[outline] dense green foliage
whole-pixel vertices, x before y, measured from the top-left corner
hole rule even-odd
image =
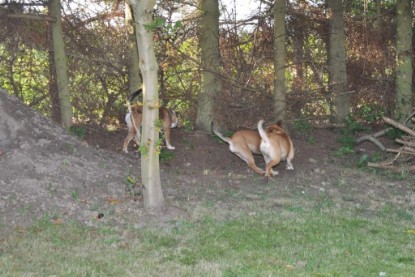
[[[63,16],[74,117],[77,122],[94,122],[108,125],[122,122],[126,110],[125,103],[128,96],[128,56],[126,52],[127,36],[123,16],[123,6],[110,1],[98,1],[100,8],[94,5],[87,7],[80,2],[70,3],[63,1],[64,11]],[[217,72],[223,79],[223,92],[218,98],[216,108],[224,127],[252,126],[263,114],[272,114],[273,70],[272,34],[273,26],[272,7],[265,3],[254,11],[258,18],[248,19],[239,25],[225,8],[222,12],[220,30],[220,48],[224,72]],[[360,1],[349,1],[344,5],[347,59],[348,87],[352,93],[352,115],[357,120],[374,122],[383,114],[390,115],[393,110],[395,55],[394,42],[395,26],[394,1],[364,3]],[[313,122],[324,122],[333,115],[333,101],[328,84],[327,59],[327,21],[323,1],[295,1],[289,3],[287,18],[287,77],[288,119],[307,118]],[[164,103],[179,110],[182,122],[189,126],[193,125],[197,109],[197,95],[200,88],[200,69],[197,39],[198,22],[194,17],[194,8],[179,1],[159,1],[155,16],[156,20],[154,27],[157,59],[159,63],[159,75],[160,97]],[[46,115],[51,116],[53,96],[56,91],[54,84],[53,65],[49,67],[50,55],[49,31],[47,22],[1,17],[0,23],[3,27],[0,32],[0,85],[29,105]],[[33,9],[23,5],[23,11],[42,14],[46,13],[46,8],[39,6]]]

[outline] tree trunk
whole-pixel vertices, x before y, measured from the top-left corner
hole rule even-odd
[[[59,124],[62,124],[60,107],[59,104],[59,99],[56,75],[55,65],[53,51],[49,51],[48,55],[49,61],[49,94],[51,101],[51,116],[52,120],[53,120]],[[49,49],[53,49],[53,46],[52,33],[50,28],[49,32],[48,41],[49,45]]]
[[[402,121],[411,113],[413,104],[412,81],[412,15],[411,0],[397,0],[397,24],[396,47],[396,78],[395,82],[396,90],[396,103],[394,116],[397,120]]]
[[[199,129],[210,132],[211,124],[213,120],[213,109],[216,96],[221,93],[222,87],[220,75],[221,69],[221,58],[219,48],[219,11],[218,0],[199,0],[199,8],[201,12],[199,34],[199,46],[201,50],[201,61],[202,65],[201,74],[201,90],[198,97],[198,108],[197,112],[196,125]]]
[[[131,0],[125,0],[125,20],[128,36],[128,47],[127,52],[128,58],[127,56],[128,64],[128,76],[129,90],[130,94],[138,90],[142,85],[142,81],[140,76],[139,59],[136,37],[134,29],[134,20],[133,11],[131,7]]]
[[[293,79],[292,90],[295,92],[303,91],[303,84],[305,83],[304,76],[303,64],[304,56],[304,28],[303,26],[304,22],[299,20],[298,19],[296,26],[296,32],[293,39],[294,41],[294,74]]]
[[[285,47],[286,35],[285,12],[286,8],[284,0],[276,0],[274,6],[274,111],[276,120],[282,120],[286,119],[286,86],[285,69],[286,51]]]
[[[65,47],[62,27],[61,16],[61,5],[60,0],[50,0],[49,3],[50,14],[56,18],[56,22],[52,23],[52,34],[54,57],[55,66],[57,79],[57,83],[61,115],[62,124],[65,128],[69,128],[72,124],[72,108],[70,96],[69,86],[69,82],[67,70],[67,60],[65,52]]]
[[[151,29],[153,25],[153,11],[155,0],[132,0],[132,5],[134,17],[138,51],[140,59],[140,67],[143,78],[143,109],[142,128],[141,151],[141,167],[142,181],[145,188],[144,193],[144,204],[146,208],[161,208],[164,204],[164,198],[161,186],[160,176],[159,155],[160,146],[159,137],[159,128],[156,127],[159,116],[159,105],[157,74],[158,66],[154,50],[153,33]]]
[[[328,51],[329,83],[330,89],[334,99],[334,114],[336,122],[342,122],[350,114],[350,95],[347,91],[346,53],[345,45],[344,26],[343,9],[341,0],[327,0],[328,13],[330,29]]]

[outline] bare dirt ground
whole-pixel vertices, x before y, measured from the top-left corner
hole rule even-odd
[[[126,132],[125,126],[120,126],[119,131],[110,131],[94,125],[81,126],[86,130],[84,141],[68,133],[59,126],[28,108],[13,97],[0,90],[0,224],[1,234],[22,230],[40,219],[46,219],[58,224],[74,220],[90,226],[109,224],[121,227],[127,225],[137,228],[153,224],[169,226],[179,219],[197,216],[197,211],[207,207],[219,217],[228,217],[248,210],[251,204],[263,205],[265,198],[274,200],[266,208],[277,209],[287,196],[299,194],[316,195],[323,194],[335,203],[366,207],[364,209],[376,211],[389,203],[400,205],[413,213],[415,207],[414,182],[410,176],[402,181],[357,169],[355,165],[358,155],[337,156],[339,134],[336,130],[315,129],[306,135],[292,134],[297,157],[293,160],[295,171],[285,171],[285,163],[278,166],[280,174],[269,182],[251,171],[241,160],[229,152],[227,144],[218,142],[212,135],[195,131],[185,132],[183,128],[172,130],[172,144],[176,147],[170,160],[161,162],[161,178],[166,204],[162,211],[149,211],[144,209],[140,181],[140,158],[131,145],[129,154],[122,153],[121,148]],[[377,151],[370,143],[358,145],[359,153]],[[257,157],[257,165],[265,167],[261,157]]]

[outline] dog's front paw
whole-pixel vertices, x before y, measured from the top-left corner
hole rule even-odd
[[[176,148],[174,146],[168,145],[167,144],[167,148],[171,150],[174,150]]]
[[[124,153],[128,153],[128,150],[126,149],[123,150]]]
[[[292,164],[290,163],[288,163],[286,167],[286,170],[294,170],[294,168]]]

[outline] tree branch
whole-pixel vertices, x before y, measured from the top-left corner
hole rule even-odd
[[[56,22],[56,18],[51,16],[46,15],[34,14],[30,14],[12,13],[0,13],[1,16],[3,17],[10,18],[23,19],[34,20],[38,20],[50,22],[54,23]]]

